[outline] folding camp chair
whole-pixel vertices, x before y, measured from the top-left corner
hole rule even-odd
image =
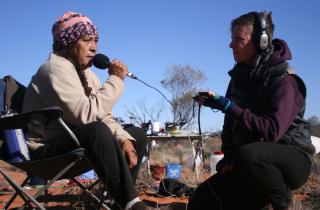
[[[71,179],[88,195],[99,204],[99,208],[111,209],[104,203],[106,194],[106,190],[100,198],[93,194],[92,190],[99,182],[99,180],[95,181],[92,185],[86,186],[74,178],[75,177],[92,169],[90,162],[86,157],[85,149],[81,147],[77,138],[75,135],[62,119],[62,110],[57,107],[52,107],[37,111],[9,116],[0,118],[0,130],[25,128],[33,122],[40,122],[44,125],[48,124],[50,121],[55,120],[64,128],[74,142],[77,148],[69,152],[69,153],[50,158],[39,160],[27,160],[19,162],[3,160],[6,162],[25,171],[29,175],[20,186],[8,175],[0,167],[0,172],[3,176],[15,190],[15,193],[3,209],[8,209],[17,196],[19,196],[25,201],[25,205],[34,206],[39,209],[46,209],[37,200],[38,197],[47,191],[50,186],[56,181],[62,179]],[[39,177],[48,180],[47,184],[40,189],[32,196],[23,188],[32,176]],[[21,89],[21,84],[18,85]],[[14,96],[15,93],[11,94]]]

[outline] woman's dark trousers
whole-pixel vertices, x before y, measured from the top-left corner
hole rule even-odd
[[[228,210],[241,209],[254,210],[261,209],[270,202],[275,210],[283,210],[288,208],[288,204],[291,198],[290,190],[296,189],[304,184],[308,178],[311,168],[311,162],[308,156],[303,152],[292,146],[277,144],[278,143],[256,142],[258,143],[247,144],[240,149],[235,167],[232,171],[215,174],[199,186],[191,198],[187,208],[191,210],[195,209],[199,210],[203,209]]]
[[[111,195],[121,207],[125,207],[127,203],[138,196],[137,192],[134,185],[137,177],[141,162],[146,150],[146,134],[141,128],[133,127],[126,129],[136,140],[134,143],[135,148],[138,155],[138,165],[130,171],[125,157],[122,151],[119,143],[112,134],[109,128],[103,122],[93,122],[74,129],[74,132],[78,139],[81,145],[85,150],[89,160],[92,164],[93,168],[103,182],[107,187]],[[31,152],[31,158],[34,160],[47,158],[66,153],[76,148],[76,146],[67,134],[62,137]]]

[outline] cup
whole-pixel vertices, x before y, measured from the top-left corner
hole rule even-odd
[[[157,122],[152,122],[152,134],[158,135],[157,134],[159,133],[160,129],[160,122],[156,121]]]

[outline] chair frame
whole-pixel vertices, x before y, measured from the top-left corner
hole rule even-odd
[[[102,196],[99,198],[90,191],[100,182],[100,179],[96,180],[92,185],[86,186],[74,178],[75,177],[91,169],[92,167],[91,163],[85,155],[85,149],[81,147],[79,141],[75,135],[62,119],[62,110],[57,107],[50,107],[42,110],[0,118],[0,129],[15,129],[24,127],[30,121],[32,114],[40,114],[46,117],[50,121],[56,120],[61,125],[71,138],[75,144],[77,148],[66,154],[64,154],[51,158],[41,160],[16,162],[4,161],[25,171],[29,174],[20,186],[8,175],[0,168],[0,172],[8,182],[15,190],[14,194],[3,209],[8,209],[18,195],[25,201],[24,205],[18,209],[24,209],[24,207],[33,205],[38,209],[45,210],[46,208],[40,204],[37,198],[44,193],[47,195],[49,187],[55,182],[60,179],[71,179],[87,194],[96,202],[98,203],[100,208],[111,210],[104,202],[106,195],[106,191],[104,191]],[[40,189],[32,196],[23,188],[32,176],[37,176],[49,180],[45,186]],[[36,167],[42,164],[66,158],[66,157],[70,159],[67,164],[62,169],[58,168],[53,173],[47,172],[42,175]],[[36,169],[32,169],[33,165]],[[48,205],[46,201],[44,205]]]

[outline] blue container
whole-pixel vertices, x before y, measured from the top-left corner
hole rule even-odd
[[[167,176],[165,177],[175,179],[180,179],[181,177],[182,165],[178,163],[168,163],[166,166],[166,174]]]
[[[10,161],[19,162],[21,161],[30,160],[28,147],[27,146],[25,141],[25,137],[22,129],[16,129],[12,130],[4,130],[2,134],[2,135],[4,139],[4,145],[5,151],[7,156],[5,157]]]

